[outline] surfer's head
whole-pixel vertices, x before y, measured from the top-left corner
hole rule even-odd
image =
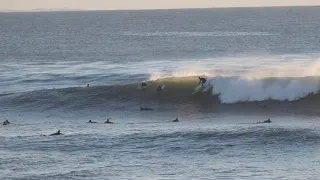
[[[110,118],[108,118],[105,123],[106,124],[112,124],[114,123],[110,121]]]

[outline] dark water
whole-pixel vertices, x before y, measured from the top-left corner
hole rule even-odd
[[[12,124],[0,127],[0,179],[318,179],[320,160],[319,151],[319,91],[320,7],[281,7],[275,8],[240,8],[218,9],[73,12],[19,13],[0,13],[0,119],[8,119]],[[198,83],[197,76],[205,76],[207,89],[194,93]],[[45,136],[60,129],[64,136]],[[140,106],[154,108],[154,111],[140,111]],[[271,118],[272,124],[256,123]],[[144,90],[140,86],[142,80],[149,84]],[[109,117],[115,124],[102,124]],[[157,92],[157,85],[166,85],[162,91]],[[93,124],[85,123],[90,119],[99,123]],[[181,122],[172,123],[177,116]]]

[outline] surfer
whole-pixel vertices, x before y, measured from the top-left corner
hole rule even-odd
[[[115,124],[109,120],[111,119],[106,119],[108,120],[104,123],[107,124]]]
[[[63,135],[60,131],[59,129],[57,132],[49,135],[49,136],[62,135]]]
[[[147,83],[143,81],[141,84],[141,87],[146,87],[147,85]]]
[[[177,118],[172,121],[173,122],[179,122],[178,118]]]
[[[147,84],[148,86],[147,82],[143,81],[142,81],[138,88],[138,89],[142,89],[142,90],[147,88]]]
[[[140,107],[140,111],[151,111],[155,109],[153,108],[146,108]]]
[[[11,123],[7,120],[6,119],[3,123],[3,125],[9,125]]]
[[[163,90],[163,85],[159,85],[157,88],[157,92],[159,92]]]
[[[267,120],[266,120],[262,122],[256,122],[259,123],[271,123],[271,120],[269,119]]]
[[[86,123],[98,123],[96,122],[92,122],[94,121],[90,120]]]
[[[206,79],[204,78],[198,77],[199,79],[199,85],[200,83],[203,88],[206,81]]]
[[[264,123],[271,123],[271,120],[269,119],[264,121],[262,122]]]
[[[88,82],[87,87],[90,87],[90,84]]]

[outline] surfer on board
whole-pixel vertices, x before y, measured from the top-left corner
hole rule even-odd
[[[3,123],[3,125],[9,125],[11,123],[7,120],[6,119]]]
[[[62,135],[63,135],[60,131],[59,129],[57,132],[49,135],[49,136]]]
[[[159,85],[157,88],[157,92],[159,92],[163,90],[165,86],[163,85]]]
[[[109,120],[111,119],[106,119],[108,120],[104,123],[107,124],[115,124]]]
[[[179,119],[177,118],[172,121],[173,122],[179,122]]]
[[[203,88],[206,81],[206,79],[204,78],[198,77],[199,79],[199,84],[203,85],[202,86]]]
[[[153,108],[146,108],[140,107],[140,111],[153,111],[155,109]]]
[[[95,122],[91,120],[90,120],[86,123],[98,123],[96,122]]]
[[[261,122],[256,122],[259,123],[271,123],[271,120],[269,119],[266,120]]]

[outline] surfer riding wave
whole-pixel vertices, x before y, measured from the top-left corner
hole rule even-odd
[[[203,88],[204,86],[204,85],[206,82],[207,81],[206,78],[198,77],[199,79],[199,85],[200,83]]]

